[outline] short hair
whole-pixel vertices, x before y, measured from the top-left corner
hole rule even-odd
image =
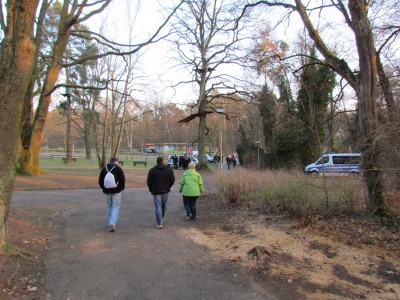
[[[195,169],[196,165],[194,162],[190,162],[188,166],[190,170],[191,169]]]
[[[159,164],[163,163],[163,157],[159,156],[158,158],[157,156],[157,164]]]
[[[110,159],[110,163],[115,163],[119,161],[118,158],[114,157]]]

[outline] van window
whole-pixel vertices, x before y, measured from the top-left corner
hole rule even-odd
[[[360,157],[358,156],[333,156],[332,158],[333,164],[358,164],[360,159]]]
[[[317,161],[316,165],[325,164],[327,164],[329,161],[329,157],[325,156],[321,158]]]
[[[360,156],[352,156],[351,159],[351,164],[359,164],[360,160]]]
[[[333,156],[333,160],[332,158],[333,164],[344,164],[345,162],[345,158],[347,157],[339,156]]]

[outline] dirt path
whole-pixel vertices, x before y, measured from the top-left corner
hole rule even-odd
[[[151,197],[146,189],[129,189],[124,192],[121,213],[116,232],[112,233],[107,231],[103,196],[99,190],[46,191],[30,192],[16,192],[13,197],[14,207],[38,206],[65,205],[64,209],[53,217],[53,228],[47,252],[44,258],[45,266],[44,284],[46,292],[46,299],[266,299],[279,299],[283,295],[271,285],[254,282],[245,269],[236,264],[220,259],[209,253],[208,247],[194,242],[190,237],[191,230],[205,224],[186,221],[179,193],[174,189],[170,196],[165,227],[161,230],[156,229]],[[286,295],[296,296],[296,292],[284,290]]]

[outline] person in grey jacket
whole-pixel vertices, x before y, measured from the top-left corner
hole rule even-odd
[[[150,169],[148,173],[147,181],[147,185],[150,192],[153,196],[157,224],[157,228],[162,229],[163,227],[163,221],[165,216],[166,210],[166,205],[168,200],[168,196],[171,188],[175,181],[174,173],[171,167],[163,163],[163,157],[157,157],[157,165]]]
[[[122,192],[125,188],[125,177],[124,173],[122,169],[118,164],[118,158],[111,158],[109,163],[101,170],[98,181],[99,185],[102,189],[105,196],[108,214],[108,227],[110,232],[114,232],[116,223],[118,219],[122,196]],[[110,172],[114,175],[116,186],[117,187],[107,188],[104,185],[104,180],[108,172]]]

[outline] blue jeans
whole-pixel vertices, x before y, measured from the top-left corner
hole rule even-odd
[[[106,199],[106,203],[108,215],[108,224],[111,225],[115,225],[117,221],[119,213],[121,203],[122,193],[116,193],[112,194],[104,194]]]
[[[154,203],[155,207],[155,213],[156,217],[157,225],[162,225],[163,223],[163,219],[165,216],[166,210],[166,206],[168,199],[168,197],[169,193],[165,193],[161,194],[153,194]]]

